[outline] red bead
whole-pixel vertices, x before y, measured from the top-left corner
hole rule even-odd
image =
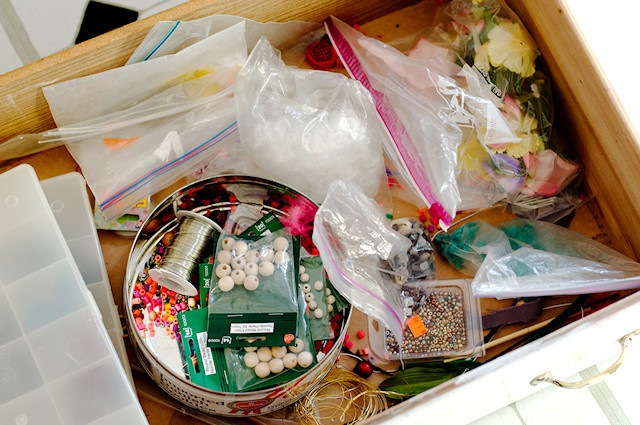
[[[365,333],[361,330],[360,329],[357,333],[357,337],[360,339],[364,338],[365,337]]]
[[[168,292],[168,296],[171,298],[175,298],[176,296],[176,292],[174,291],[169,290]]]
[[[419,219],[422,222],[426,222],[427,220],[427,216],[425,215],[421,215],[420,214]]]
[[[345,341],[344,345],[347,349],[351,349],[353,347],[353,343],[350,341]]]
[[[328,340],[324,347],[322,348],[321,352],[325,353],[325,354],[333,347],[334,343],[334,341],[332,340]]]
[[[365,379],[372,375],[373,371],[373,368],[371,364],[367,361],[359,361],[356,365],[353,371],[361,377]]]

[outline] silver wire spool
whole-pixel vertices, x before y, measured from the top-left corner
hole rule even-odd
[[[178,227],[159,265],[149,271],[149,275],[156,281],[168,289],[189,296],[196,296],[199,290],[191,283],[194,275],[198,271],[198,266],[204,259],[208,253],[212,252],[212,244],[216,233],[222,233],[220,226],[208,218],[190,211],[180,211],[175,214],[179,221]]]

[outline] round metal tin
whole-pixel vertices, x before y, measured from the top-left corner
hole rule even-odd
[[[211,390],[188,381],[154,354],[142,334],[138,332],[132,310],[133,290],[139,274],[152,262],[158,245],[163,238],[176,229],[178,222],[176,215],[179,211],[190,211],[200,214],[221,225],[226,225],[225,231],[235,232],[252,224],[257,217],[273,212],[284,222],[306,208],[317,209],[317,205],[304,195],[284,185],[257,177],[229,175],[209,178],[192,183],[178,190],[163,200],[153,211],[138,231],[128,259],[124,290],[125,315],[133,348],[146,371],[161,388],[173,397],[188,406],[203,412],[220,415],[239,416],[265,414],[288,406],[303,396],[328,373],[338,356],[346,335],[352,307],[344,309],[339,333],[335,338],[333,346],[314,367],[296,379],[264,390],[239,393],[227,393]],[[301,234],[303,246],[308,250],[314,251],[311,240],[311,223]],[[238,213],[238,208],[248,214]],[[227,220],[231,215],[235,216],[233,220]]]

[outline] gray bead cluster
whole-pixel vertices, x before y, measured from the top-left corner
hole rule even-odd
[[[467,343],[464,308],[462,295],[448,291],[440,291],[434,290],[424,302],[416,306],[414,313],[419,316],[427,331],[416,339],[407,325],[403,332],[403,352],[407,354],[414,354],[457,351],[464,349]],[[398,345],[395,337],[390,331],[386,329],[386,349],[390,354],[399,354]]]
[[[411,218],[402,218],[392,222],[392,228],[410,240],[412,244],[408,252],[409,257],[407,267],[406,267],[410,281],[417,278],[435,278],[435,251],[432,244],[431,239],[424,224],[418,220]],[[402,284],[405,282],[396,282]]]

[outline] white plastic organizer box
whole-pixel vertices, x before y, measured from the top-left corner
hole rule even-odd
[[[103,425],[119,423],[135,425],[148,423],[106,332],[98,309],[84,281],[52,213],[33,169],[27,165],[22,165],[0,175],[0,340],[0,417],[3,423],[13,424],[76,425],[82,424]]]

